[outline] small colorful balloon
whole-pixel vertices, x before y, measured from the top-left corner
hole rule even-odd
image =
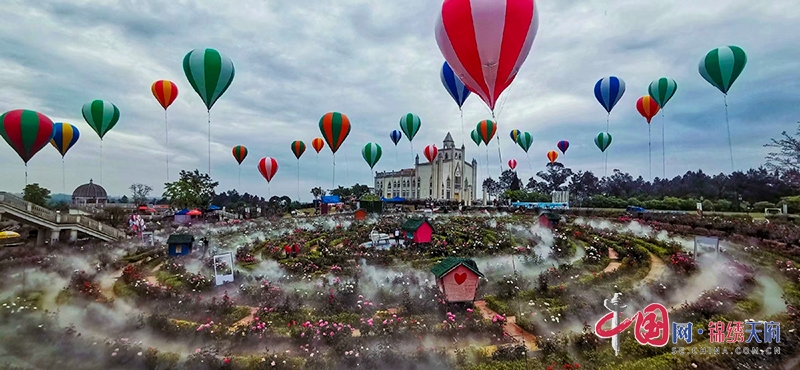
[[[402,131],[408,139],[411,142],[415,136],[418,132],[421,126],[421,122],[420,118],[416,115],[412,113],[408,113],[402,117],[399,122]]]
[[[711,51],[700,61],[699,68],[700,75],[709,83],[720,90],[723,94],[727,94],[732,85],[740,75],[747,63],[747,55],[740,47],[734,46],[727,46],[715,49]]]
[[[511,138],[514,143],[517,143],[517,141],[521,133],[522,132],[518,129],[513,129],[515,130],[511,130],[510,135]]]
[[[351,126],[349,118],[345,114],[337,112],[329,112],[322,116],[319,122],[319,128],[329,147],[334,155],[341,146],[351,131]]]
[[[511,159],[508,161],[508,165],[511,170],[513,170],[515,169],[517,165],[517,161],[515,159]]]
[[[305,151],[306,150],[306,146],[304,142],[302,141],[296,140],[298,141],[293,141],[291,144],[291,149],[296,158],[299,159]]]
[[[569,142],[565,140],[564,140],[557,142],[557,147],[564,155],[567,150],[568,150],[569,146]]]
[[[461,108],[466,100],[470,96],[470,91],[456,75],[447,62],[444,62],[442,68],[441,74],[440,75],[442,83],[449,94],[460,108]]]
[[[237,145],[232,148],[232,152],[233,156],[240,166],[243,161],[244,161],[248,154],[248,151],[246,147],[242,145]]]
[[[258,169],[262,176],[266,179],[268,183],[272,180],[278,169],[278,165],[277,161],[273,158],[269,157],[264,157],[259,161],[258,165]]]
[[[497,126],[495,122],[491,120],[482,120],[477,124],[476,129],[482,140],[487,146],[496,133],[497,129]]]
[[[85,120],[101,139],[118,123],[120,116],[120,111],[114,104],[101,100],[94,100],[94,101],[84,104],[82,109],[82,113]]]
[[[321,138],[313,138],[311,142],[312,146],[318,154],[324,147],[325,143],[323,139]]]
[[[558,154],[556,151],[552,150],[547,153],[547,157],[550,162],[550,163],[554,163],[557,159],[558,158]]]
[[[380,159],[382,155],[382,148],[376,143],[367,143],[362,149],[362,155],[365,161],[367,162],[371,169],[373,169]]]
[[[529,132],[523,132],[519,137],[517,143],[523,150],[527,153],[532,145],[533,141],[532,136]]]
[[[4,139],[19,156],[26,165],[32,158],[37,153],[50,142],[54,133],[54,124],[48,117],[41,113],[30,110],[17,109],[9,111],[0,116],[0,134]]]
[[[638,112],[646,119],[648,124],[650,124],[652,119],[658,112],[660,108],[657,102],[650,96],[646,95],[641,97],[637,100],[636,107]]]
[[[648,92],[650,96],[654,99],[662,110],[669,100],[673,97],[677,90],[677,82],[674,80],[666,77],[662,77],[659,79],[655,80],[649,85]]]
[[[625,90],[625,82],[621,79],[615,76],[609,76],[598,80],[595,86],[594,91],[596,99],[609,114],[624,94]]]
[[[78,128],[68,123],[57,122],[53,124],[53,136],[49,143],[61,154],[62,160],[67,153],[77,142],[80,136]]]
[[[475,142],[476,145],[480,146],[482,140],[477,130],[472,130],[470,134],[471,139]]]
[[[167,80],[158,80],[151,85],[151,89],[152,93],[156,99],[165,110],[175,101],[178,95],[178,89],[176,84],[171,81]]]
[[[424,155],[428,160],[429,162],[433,162],[436,158],[438,154],[438,148],[434,145],[433,144],[425,147],[424,151]]]
[[[390,138],[395,145],[397,145],[401,139],[402,139],[403,135],[400,130],[393,130],[390,134]]]
[[[605,152],[606,150],[610,145],[612,141],[612,136],[608,133],[604,132],[600,132],[594,139],[596,146],[602,151],[600,152]]]

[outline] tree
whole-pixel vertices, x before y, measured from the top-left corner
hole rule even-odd
[[[508,190],[520,190],[521,186],[520,181],[517,176],[517,172],[509,169],[502,172],[500,179],[501,192],[504,192]]]
[[[328,193],[335,196],[339,196],[340,198],[352,196],[352,189],[350,188],[346,188],[342,186],[338,186],[338,188],[334,189],[328,191]]]
[[[562,190],[562,186],[566,184],[569,179],[574,175],[571,169],[567,168],[559,162],[553,162],[546,164],[547,170],[538,172],[537,176],[543,179],[545,183],[545,188],[540,191],[545,194],[549,194],[555,191]]]
[[[502,192],[502,188],[500,183],[492,178],[486,178],[483,183],[483,187],[484,191],[486,191],[488,195],[493,197],[498,195]]]
[[[51,196],[51,191],[47,189],[42,187],[37,183],[27,184],[23,190],[23,199],[27,201],[43,207],[47,207]]]
[[[315,187],[311,189],[311,193],[314,197],[315,199],[319,199],[323,196],[325,195],[325,191],[320,187]]]
[[[130,185],[130,189],[132,193],[133,198],[133,202],[137,205],[141,205],[146,204],[148,196],[153,189],[150,186],[138,183]]]
[[[174,182],[165,183],[165,188],[164,197],[168,198],[171,206],[179,208],[207,208],[210,204],[215,195],[215,189],[219,183],[213,181],[209,175],[205,173],[201,174],[198,169],[193,172],[182,170],[180,173],[180,179]]]
[[[361,185],[357,183],[352,187],[351,194],[357,199],[358,199],[365,194],[369,193],[369,186],[367,185]]]
[[[765,144],[765,147],[769,147],[776,150],[769,153],[766,158],[766,167],[773,171],[777,171],[795,190],[800,189],[800,122],[798,122],[798,129],[796,135],[791,135],[784,131],[781,134],[782,138],[778,139],[771,138],[769,143]]]
[[[127,196],[125,195],[124,195],[119,199],[119,203],[121,203],[125,204],[129,203],[129,200]]]

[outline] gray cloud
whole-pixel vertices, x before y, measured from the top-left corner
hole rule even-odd
[[[388,137],[401,115],[414,111],[424,123],[413,145],[417,154],[428,144],[440,144],[449,130],[459,144],[463,138],[458,110],[439,82],[439,69],[443,60],[432,35],[439,4],[420,0],[398,2],[242,1],[233,6],[223,1],[171,1],[135,2],[41,1],[33,3],[17,0],[4,5],[8,20],[0,25],[0,77],[2,110],[25,108],[41,111],[57,121],[71,122],[81,128],[82,138],[66,157],[67,191],[93,178],[99,182],[101,157],[104,163],[103,185],[113,194],[124,194],[132,182],[150,183],[159,193],[166,178],[165,153],[169,151],[172,180],[180,169],[207,169],[207,118],[204,106],[185,79],[181,64],[183,56],[193,48],[213,47],[233,59],[237,72],[232,86],[212,109],[212,176],[221,182],[220,190],[237,187],[238,168],[229,151],[233,145],[247,145],[251,154],[242,166],[242,192],[297,196],[297,162],[288,148],[291,140],[304,140],[309,148],[300,161],[300,196],[308,201],[311,186],[332,187],[332,157],[328,149],[319,154],[319,167],[309,141],[319,135],[318,120],[326,111],[340,111],[350,116],[354,130],[336,156],[336,183],[371,183],[371,174],[359,151],[369,140],[383,145],[385,155],[375,168],[381,170],[412,165],[413,154],[405,139],[395,149]],[[646,124],[633,107],[651,80],[665,75],[678,80],[679,91],[666,108],[667,176],[701,168],[710,174],[730,170],[722,96],[697,74],[697,62],[710,49],[729,44],[741,45],[749,54],[749,64],[728,97],[737,169],[761,165],[766,151],[761,145],[784,130],[793,130],[798,115],[800,61],[798,57],[800,9],[788,0],[759,4],[742,0],[694,2],[686,0],[658,3],[597,0],[541,2],[540,30],[530,56],[515,81],[501,99],[498,122],[503,159],[517,158],[521,177],[531,176],[525,154],[507,138],[512,127],[533,133],[535,142],[529,154],[533,172],[543,169],[546,154],[561,139],[570,140],[571,148],[560,160],[572,168],[603,174],[603,158],[591,139],[605,128],[606,113],[594,99],[592,89],[596,80],[611,73],[626,80],[628,90],[611,115],[612,146],[609,150],[609,167],[648,177]],[[102,157],[99,140],[83,120],[79,110],[84,103],[97,98],[114,102],[123,113],[119,124],[106,137]],[[46,147],[29,164],[30,181],[62,192],[59,154]],[[170,148],[164,146],[164,112],[150,94],[150,83],[163,78],[176,82],[181,94],[169,110]],[[8,146],[0,145],[1,188],[18,192],[24,183],[22,163]],[[478,97],[471,97],[464,106],[464,125],[467,136],[478,121],[491,116]],[[262,156],[274,156],[281,166],[269,187],[254,168]],[[661,116],[653,120],[653,175],[661,175]],[[484,177],[486,152],[466,138],[467,155],[477,158]],[[489,174],[498,176],[497,145],[493,140],[489,149]]]

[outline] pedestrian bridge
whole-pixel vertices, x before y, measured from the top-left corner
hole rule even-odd
[[[51,244],[61,241],[75,242],[79,232],[107,242],[120,240],[126,237],[125,232],[82,215],[75,215],[63,214],[26,201],[19,197],[6,192],[0,192],[0,220],[11,219],[38,228],[37,245],[44,245],[48,237]]]

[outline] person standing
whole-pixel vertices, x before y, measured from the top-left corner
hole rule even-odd
[[[399,245],[400,243],[400,233],[399,229],[396,229],[394,233],[395,238],[396,242],[396,245]]]

